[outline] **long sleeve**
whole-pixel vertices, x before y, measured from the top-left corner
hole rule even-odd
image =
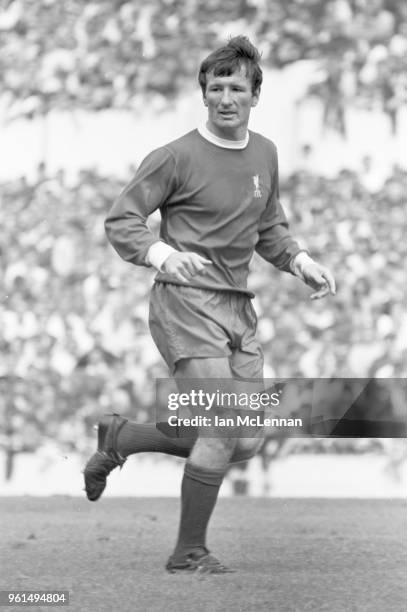
[[[290,264],[294,257],[302,250],[299,245],[292,237],[288,228],[288,222],[286,216],[279,200],[278,166],[277,154],[275,150],[275,168],[271,193],[265,210],[260,221],[259,230],[259,238],[255,248],[259,255],[279,269],[288,272],[292,272]]]
[[[113,247],[124,260],[137,265],[150,266],[150,262],[146,259],[149,249],[158,239],[147,226],[147,219],[154,211],[163,206],[176,187],[176,163],[174,157],[170,151],[164,147],[154,151],[144,159],[132,181],[128,184],[114,203],[105,223],[106,234]]]

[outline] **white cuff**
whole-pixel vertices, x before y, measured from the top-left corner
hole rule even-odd
[[[172,253],[177,252],[173,247],[162,241],[158,241],[149,247],[146,257],[146,261],[154,267],[160,272],[163,265],[166,260]]]
[[[305,266],[311,264],[315,264],[315,261],[304,251],[300,251],[294,258],[291,264],[291,267],[294,274],[298,276],[303,276],[303,270]]]

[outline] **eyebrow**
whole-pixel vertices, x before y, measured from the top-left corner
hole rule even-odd
[[[224,81],[219,80],[223,77],[218,77],[218,78],[214,80],[208,84],[208,87],[221,85],[225,84]],[[232,86],[243,87],[247,85],[247,83],[246,82],[238,81],[229,81],[227,84]]]

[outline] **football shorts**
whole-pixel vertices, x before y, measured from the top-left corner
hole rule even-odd
[[[235,378],[263,379],[263,354],[259,343],[256,338],[257,317],[249,296],[239,292],[206,289],[161,282],[156,282],[151,290],[149,322],[152,338],[173,374],[177,361],[184,358],[229,357],[232,373]]]

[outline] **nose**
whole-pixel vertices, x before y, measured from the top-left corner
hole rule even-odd
[[[222,93],[221,104],[223,106],[228,106],[230,105],[232,101],[231,94],[230,90],[227,88],[225,88]]]

